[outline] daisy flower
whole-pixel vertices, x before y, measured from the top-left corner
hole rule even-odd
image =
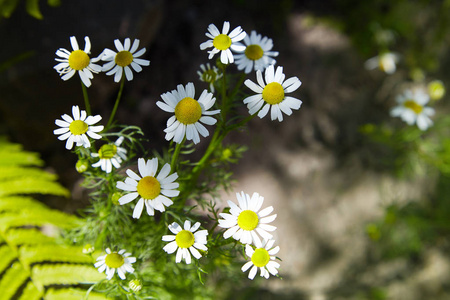
[[[121,80],[123,72],[125,72],[126,78],[129,82],[133,79],[133,75],[132,71],[130,67],[131,66],[135,72],[142,72],[142,66],[147,66],[150,64],[150,60],[139,59],[146,51],[145,47],[138,51],[137,50],[139,46],[139,40],[135,39],[132,46],[129,38],[126,38],[123,45],[118,39],[114,40],[115,45],[118,52],[114,52],[114,51],[107,48],[103,51],[103,55],[101,57],[102,60],[108,62],[102,67],[102,71],[110,71],[105,74],[107,75],[111,75],[115,74],[114,79],[115,82],[119,82]]]
[[[276,214],[269,216],[274,207],[270,206],[260,211],[264,198],[257,193],[253,193],[251,197],[243,192],[241,194],[237,193],[236,196],[238,200],[239,206],[228,200],[228,203],[230,207],[230,213],[220,213],[220,216],[224,219],[219,219],[219,226],[223,228],[228,228],[224,233],[224,238],[226,239],[232,236],[234,239],[238,240],[243,244],[251,244],[253,241],[255,244],[262,243],[258,235],[259,235],[265,239],[269,239],[273,236],[267,231],[274,231],[277,227],[267,224],[276,219]]]
[[[126,155],[127,151],[120,146],[124,139],[124,137],[119,137],[115,143],[111,143],[101,146],[98,153],[92,153],[91,156],[94,157],[99,157],[99,161],[91,166],[94,167],[101,167],[101,169],[107,173],[109,173],[112,171],[112,167],[119,168],[122,160],[126,160]]]
[[[209,87],[211,92],[214,93],[215,91],[214,84],[217,80],[223,76],[223,74],[219,72],[218,68],[214,66],[211,68],[210,64],[208,62],[205,67],[204,63],[199,66],[201,70],[197,71],[198,76],[199,74],[199,79],[204,82],[208,83],[211,85]]]
[[[301,100],[289,96],[285,96],[286,93],[290,93],[298,89],[302,82],[296,77],[292,77],[286,80],[281,66],[277,67],[276,72],[273,65],[270,65],[265,71],[265,79],[266,83],[264,83],[262,73],[260,70],[256,71],[257,80],[257,84],[248,79],[243,83],[250,89],[257,94],[248,97],[244,99],[244,104],[246,104],[250,114],[252,115],[258,112],[258,117],[263,118],[267,113],[271,107],[271,120],[277,119],[280,123],[283,119],[283,112],[288,116],[292,114],[292,109],[298,110],[302,104]]]
[[[178,182],[174,182],[178,177],[177,173],[169,174],[171,169],[169,164],[167,163],[163,166],[158,175],[156,175],[158,168],[158,159],[154,158],[145,162],[145,159],[139,157],[138,162],[138,167],[140,176],[131,170],[129,168],[126,172],[129,177],[126,178],[124,182],[117,182],[116,187],[125,191],[131,192],[118,199],[119,204],[123,205],[130,202],[139,197],[140,198],[133,211],[133,218],[140,218],[145,204],[148,215],[153,216],[156,209],[161,212],[165,211],[165,207],[171,206],[174,202],[167,197],[175,197],[179,195],[179,191],[175,189],[179,187]]]
[[[162,237],[162,240],[166,242],[171,242],[164,246],[163,250],[169,254],[174,253],[177,249],[176,258],[176,263],[180,263],[183,258],[187,264],[191,264],[191,254],[197,259],[201,258],[202,255],[200,253],[197,249],[204,251],[209,249],[206,247],[208,231],[204,230],[196,231],[200,226],[200,222],[196,222],[191,228],[191,223],[188,219],[184,223],[184,230],[178,223],[174,222],[168,226],[169,230],[175,235],[166,235]]]
[[[98,122],[103,118],[99,115],[93,116],[88,116],[85,110],[80,110],[78,106],[72,106],[72,112],[73,118],[66,114],[61,116],[63,120],[59,119],[55,120],[55,124],[62,127],[53,131],[55,135],[59,135],[58,140],[67,140],[66,145],[66,149],[71,150],[75,141],[76,146],[83,146],[88,149],[91,145],[89,140],[86,134],[90,137],[94,139],[100,139],[102,135],[96,134],[104,129],[104,125],[92,126]]]
[[[267,38],[262,36],[254,31],[252,31],[250,35],[245,36],[244,41],[243,39],[245,49],[244,53],[236,55],[236,63],[238,70],[244,70],[245,73],[250,73],[253,69],[256,71],[264,71],[268,66],[276,63],[275,59],[271,58],[278,56],[279,53],[275,51],[270,51],[273,47],[272,39]],[[239,42],[238,45],[242,45]]]
[[[424,106],[429,102],[429,95],[421,89],[412,90],[407,89],[402,95],[397,96],[396,101],[399,104],[391,110],[390,115],[394,117],[399,117],[409,125],[416,123],[420,130],[424,131],[428,128],[433,125],[433,121],[429,117],[434,115],[435,111],[433,108]]]
[[[126,280],[125,274],[126,272],[130,273],[134,273],[134,269],[131,265],[136,262],[136,257],[130,257],[131,253],[126,253],[126,250],[123,249],[117,252],[111,252],[110,248],[106,248],[106,255],[101,256],[97,258],[97,261],[94,265],[100,273],[105,272],[108,280],[111,280],[117,270],[117,273],[122,280]]]
[[[248,278],[253,280],[257,272],[257,269],[260,268],[260,276],[268,279],[270,274],[274,275],[278,274],[277,268],[281,267],[275,260],[275,256],[279,251],[279,246],[273,248],[274,240],[269,240],[266,242],[256,244],[256,249],[253,249],[250,245],[246,245],[245,250],[246,254],[251,260],[244,264],[241,269],[244,273],[251,267]]]
[[[399,56],[400,55],[389,52],[387,52],[371,58],[366,61],[365,63],[365,67],[366,69],[371,70],[378,68],[382,71],[388,74],[393,74],[396,70],[396,66],[399,60]]]
[[[185,88],[181,84],[177,86],[177,90],[160,95],[164,102],[160,101],[156,103],[158,107],[167,112],[174,113],[174,115],[168,119],[165,137],[167,141],[173,140],[177,143],[181,143],[186,135],[186,140],[192,140],[196,144],[200,142],[199,134],[206,138],[209,134],[208,130],[200,123],[213,125],[218,121],[210,115],[218,114],[220,110],[207,111],[214,105],[216,99],[214,98],[212,93],[208,93],[205,89],[197,100],[195,100],[195,89],[193,83],[188,83]]]
[[[56,51],[56,55],[60,57],[54,59],[60,63],[53,67],[58,72],[62,79],[66,81],[72,77],[78,71],[80,77],[84,85],[88,88],[91,84],[90,79],[94,78],[92,73],[98,73],[102,71],[102,67],[93,63],[100,60],[99,57],[91,59],[89,56],[91,47],[90,39],[86,35],[85,40],[85,46],[84,50],[79,49],[79,46],[75,37],[70,37],[70,41],[73,51],[71,52],[63,48],[61,48]]]
[[[222,34],[214,24],[210,24],[207,31],[206,36],[211,39],[205,42],[200,45],[200,49],[204,50],[208,48],[214,48],[212,50],[208,51],[209,55],[208,59],[211,59],[215,54],[220,52],[220,58],[222,63],[225,64],[233,63],[234,61],[233,53],[231,51],[241,52],[245,50],[245,46],[237,44],[237,42],[242,40],[247,34],[242,30],[240,26],[237,27],[232,31],[228,34],[230,27],[230,23],[225,20],[222,30]]]

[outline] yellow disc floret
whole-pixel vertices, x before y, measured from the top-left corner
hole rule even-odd
[[[237,220],[238,226],[244,230],[250,231],[255,229],[257,226],[259,222],[259,220],[258,216],[254,211],[250,210],[243,210],[239,215]]]
[[[231,45],[232,43],[231,39],[228,35],[224,34],[220,34],[216,36],[213,41],[213,45],[216,49],[220,50],[224,50],[228,49]]]
[[[257,60],[263,57],[264,52],[262,48],[258,45],[257,44],[253,44],[246,47],[245,52],[245,54],[248,59],[256,61]]]
[[[176,105],[175,110],[175,115],[178,121],[184,124],[193,124],[197,122],[199,120],[202,115],[202,110],[200,104],[196,100],[189,97],[185,97],[187,98],[184,98]]]
[[[139,181],[137,187],[137,191],[138,193],[142,198],[151,200],[155,198],[160,194],[161,188],[159,181],[154,177],[152,176],[146,176]]]
[[[402,104],[407,108],[408,108],[412,110],[417,114],[421,113],[423,109],[423,107],[415,102],[414,100],[407,100]]]
[[[117,253],[113,252],[114,253],[107,254],[105,259],[105,263],[108,267],[113,268],[117,268],[121,267],[124,263],[124,257],[121,255]]]
[[[117,151],[117,146],[113,144],[106,144],[102,146],[101,147],[98,152],[100,160],[101,159],[110,159],[114,157],[116,155]]]
[[[83,121],[79,120],[74,120],[74,121],[70,123],[69,128],[70,132],[74,135],[80,135],[86,133],[88,130],[88,124]]]
[[[277,104],[283,101],[285,96],[283,86],[277,82],[273,82],[268,84],[264,87],[262,94],[264,101],[272,105]]]
[[[253,254],[251,258],[252,263],[257,267],[262,267],[266,266],[270,259],[270,256],[267,250],[263,248],[257,248]]]
[[[188,230],[181,230],[176,236],[175,240],[178,247],[183,248],[187,248],[191,247],[194,243],[195,242],[195,238],[192,232]]]
[[[69,65],[73,70],[78,70],[76,71],[82,70],[88,66],[90,62],[90,59],[86,52],[82,50],[74,50],[76,51],[72,51],[69,57],[68,61]]]
[[[127,66],[131,64],[133,60],[133,55],[128,51],[121,51],[117,53],[115,57],[115,63],[119,66],[123,67]]]

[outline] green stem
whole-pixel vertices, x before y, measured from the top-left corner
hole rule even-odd
[[[109,119],[105,129],[108,129],[109,127],[112,123],[114,119],[119,103],[121,98],[124,85],[125,79],[125,75],[123,74],[120,87],[119,90],[116,100],[116,101]]]
[[[184,139],[181,143],[177,143],[172,157],[171,164],[171,171],[174,172],[175,170],[175,164],[177,163],[181,148],[184,141]]]
[[[227,104],[227,95],[226,90],[227,92],[226,79],[226,66],[224,66],[222,70],[222,75],[223,73],[222,80],[222,95],[221,99],[222,103],[221,104],[221,115],[223,123],[225,124],[225,120],[227,112],[227,108],[226,110]]]
[[[89,99],[86,86],[84,85],[82,81],[81,82],[82,89],[85,105],[86,111],[88,116],[92,115],[91,114],[91,111],[90,106]]]

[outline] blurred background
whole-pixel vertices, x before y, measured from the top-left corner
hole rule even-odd
[[[234,191],[259,192],[278,214],[276,221],[282,279],[244,283],[221,296],[231,299],[408,299],[450,299],[449,221],[450,213],[448,172],[439,167],[450,160],[450,147],[444,148],[443,161],[430,167],[422,163],[411,147],[402,140],[394,146],[387,143],[397,137],[391,131],[407,125],[390,118],[389,111],[395,103],[395,96],[412,84],[425,84],[430,80],[439,79],[448,87],[450,1],[400,0],[359,1],[355,0],[318,1],[272,0],[190,1],[180,0],[59,1],[0,1],[3,16],[0,21],[0,134],[32,151],[39,152],[50,170],[58,174],[63,185],[72,190],[72,199],[49,199],[49,206],[73,213],[89,203],[79,186],[81,178],[75,170],[76,157],[68,155],[63,143],[53,135],[54,120],[70,110],[72,105],[84,105],[78,78],[63,82],[55,70],[55,51],[59,48],[71,49],[69,37],[76,36],[81,47],[84,36],[89,36],[92,44],[91,57],[97,56],[105,48],[114,49],[113,39],[139,38],[151,64],[125,86],[123,98],[116,117],[119,123],[140,126],[149,140],[145,147],[158,150],[166,145],[163,130],[168,116],[155,105],[161,94],[176,88],[177,84],[195,83],[198,91],[208,86],[198,80],[199,65],[208,62],[206,51],[200,51],[199,45],[207,39],[204,35],[210,22],[221,28],[223,21],[230,21],[232,27],[241,26],[247,32],[254,30],[273,39],[275,51],[279,51],[277,65],[283,66],[287,77],[297,76],[303,84],[293,95],[303,101],[302,107],[281,123],[257,118],[252,120],[247,131],[233,133],[228,142],[244,144],[249,149],[235,168]],[[95,76],[88,91],[93,112],[108,120],[119,87],[110,76],[100,74]],[[366,60],[386,51],[397,52],[401,57],[395,73],[389,75],[380,70],[368,70],[363,66]],[[444,97],[435,106],[438,117],[448,113],[448,98]],[[17,2],[18,6],[9,15],[5,3]],[[223,202],[236,196],[223,192]],[[444,144],[449,139],[439,140],[435,144]]]

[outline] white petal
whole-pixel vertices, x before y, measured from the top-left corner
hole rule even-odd
[[[133,218],[137,218],[136,219],[140,218],[140,217],[142,213],[144,204],[144,200],[141,198],[136,205],[133,212]]]

